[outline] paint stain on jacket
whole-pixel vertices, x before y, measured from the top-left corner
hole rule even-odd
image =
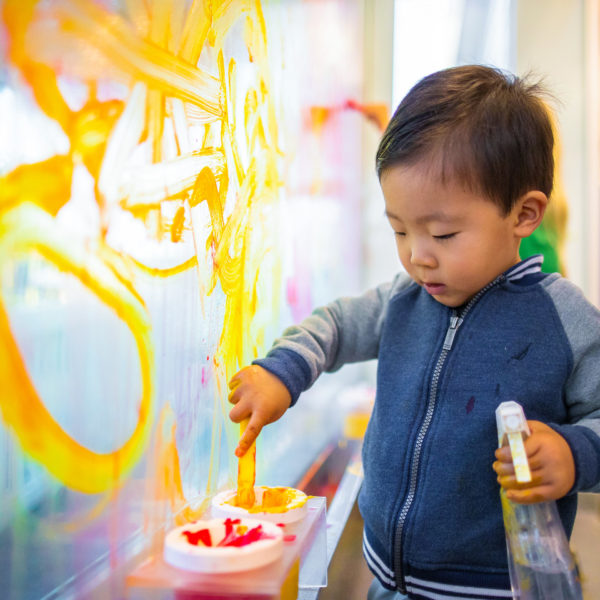
[[[466,413],[469,414],[473,409],[475,405],[475,400],[474,396],[471,396],[468,401],[465,408],[466,408]]]
[[[523,360],[528,353],[531,347],[532,343],[530,341],[521,351],[512,356],[511,356],[510,360],[514,360],[519,361]]]

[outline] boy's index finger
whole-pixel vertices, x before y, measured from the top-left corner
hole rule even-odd
[[[239,386],[234,387],[236,388],[232,388],[228,395],[228,401],[233,404],[236,404],[240,399],[240,395],[238,392],[238,388]]]
[[[255,441],[263,427],[259,422],[254,413],[253,413],[247,426],[243,434],[240,438],[238,445],[235,451],[235,456],[242,457]]]
[[[239,458],[245,455],[251,446],[254,440],[250,441],[245,433],[240,439],[237,446],[235,451],[235,455]]]
[[[236,404],[243,396],[242,391],[243,393],[243,387],[242,389],[239,384],[230,388],[228,395],[228,401],[233,404]]]
[[[228,384],[229,390],[233,390],[241,384],[241,381],[239,377],[239,372],[238,372],[229,380]]]

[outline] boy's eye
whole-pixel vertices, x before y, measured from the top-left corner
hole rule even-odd
[[[405,232],[400,232],[396,231],[394,232],[396,236],[400,237],[404,237],[406,235]]]
[[[435,239],[444,240],[450,239],[456,235],[456,232],[453,233],[452,233],[441,235],[435,235],[433,236]]]

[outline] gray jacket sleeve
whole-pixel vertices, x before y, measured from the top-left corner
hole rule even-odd
[[[301,392],[309,388],[321,373],[335,371],[345,364],[377,358],[380,336],[390,297],[413,282],[405,273],[399,273],[392,282],[381,285],[358,297],[344,297],[315,310],[310,316],[299,324],[287,328],[277,340],[265,358],[253,361],[279,377],[289,389],[294,404]]]
[[[576,466],[576,481],[573,491],[589,491],[600,492],[600,312],[587,301],[579,288],[564,278],[548,278],[547,291],[553,300],[572,353],[573,366],[565,388],[565,396],[570,424],[555,427],[567,440],[573,453]]]

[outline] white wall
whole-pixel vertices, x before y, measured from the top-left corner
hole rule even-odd
[[[569,278],[582,288],[591,300],[598,303],[598,240],[599,231],[597,185],[597,121],[596,117],[597,95],[597,0],[519,0],[517,5],[516,68],[519,76],[531,71],[543,76],[547,86],[560,101],[557,110],[563,149],[562,175],[569,203],[569,217],[566,259]]]
[[[366,289],[391,279],[401,267],[397,254],[393,233],[384,215],[385,206],[380,187],[375,172],[375,155],[382,133],[372,123],[363,124],[363,184],[362,195],[364,268],[363,273],[363,288]],[[394,0],[365,0],[365,43],[366,53],[364,59],[365,79],[364,102],[386,102],[392,111],[393,57]]]

